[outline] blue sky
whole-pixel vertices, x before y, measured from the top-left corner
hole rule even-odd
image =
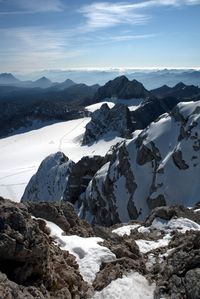
[[[35,70],[50,69],[91,68],[116,67],[132,68],[169,67],[178,68],[182,67],[191,68],[200,68],[200,0],[140,0],[118,1],[48,0],[0,0],[0,37],[1,41],[0,52],[0,71],[30,72]]]

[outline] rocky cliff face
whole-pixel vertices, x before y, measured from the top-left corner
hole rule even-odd
[[[131,121],[130,112],[126,106],[118,104],[114,106],[114,107],[110,109],[107,104],[103,104],[100,109],[99,109],[92,114],[91,120],[86,126],[86,130],[83,139],[82,144],[84,145],[89,144],[98,140],[101,138],[105,137],[105,135],[109,133],[113,135],[117,135],[117,136],[126,138],[130,137],[132,129],[132,125]]]
[[[103,100],[107,98],[127,99],[136,98],[140,98],[145,99],[151,96],[151,93],[147,91],[141,83],[135,80],[129,81],[127,77],[125,76],[121,76],[107,82],[103,87],[99,88],[95,96],[95,99],[99,101]]]
[[[80,275],[75,258],[66,251],[62,251],[59,247],[54,244],[50,236],[50,232],[46,226],[45,221],[33,219],[26,206],[22,204],[17,204],[13,202],[0,198],[0,298],[22,299],[29,298],[36,298],[40,299],[49,298],[88,298],[88,293],[89,288],[87,284]]]
[[[110,161],[105,164],[96,174],[89,184],[89,185],[83,197],[82,215],[92,223],[108,225],[119,222],[126,222],[130,219],[143,218],[148,214],[150,210],[158,206],[181,203],[187,206],[193,206],[199,199],[199,189],[198,174],[200,170],[200,138],[200,102],[190,102],[188,103],[181,103],[169,114],[162,115],[157,121],[152,123],[148,128],[142,131],[140,135],[132,140],[123,142],[114,149]]]

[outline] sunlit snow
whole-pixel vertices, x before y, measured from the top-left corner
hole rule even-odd
[[[96,274],[99,270],[101,263],[104,262],[113,260],[117,257],[107,248],[98,244],[98,243],[103,242],[103,239],[97,237],[83,238],[75,235],[65,236],[63,230],[55,224],[51,222],[45,220],[47,224],[51,231],[51,236],[53,237],[60,248],[68,251],[76,257],[77,262],[79,265],[80,272],[84,280],[90,283],[92,283],[95,278]]]
[[[11,137],[0,139],[0,195],[6,198],[9,198],[16,201],[20,200],[27,184],[32,176],[37,170],[39,165],[42,161],[45,158],[49,155],[58,151],[63,151],[66,156],[76,162],[86,155],[102,155],[104,156],[111,146],[115,144],[122,139],[118,137],[103,139],[95,143],[91,146],[81,146],[82,137],[85,131],[85,126],[90,120],[90,118],[83,118],[74,120],[53,124],[39,129],[24,133],[11,136]]]
[[[154,297],[155,284],[150,285],[146,279],[146,278],[136,272],[132,273],[127,276],[122,276],[124,277],[113,281],[106,287],[101,291],[96,293],[93,298],[94,299],[124,299],[128,298],[141,299],[153,299]]]

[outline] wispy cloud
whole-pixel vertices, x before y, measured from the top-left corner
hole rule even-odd
[[[112,27],[121,24],[137,24],[146,23],[146,22],[149,18],[148,16],[137,12],[131,7],[133,6],[126,3],[121,3],[115,4],[106,2],[102,2],[100,3],[93,3],[89,5],[83,6],[80,10],[80,11],[86,19],[86,29],[90,30],[92,29],[96,29],[108,27]]]
[[[109,41],[120,42],[134,40],[139,40],[151,38],[158,36],[158,34],[137,34],[135,35],[124,35],[112,36],[108,38]]]
[[[23,14],[37,13],[44,12],[59,12],[63,10],[64,9],[64,5],[62,1],[63,0],[31,0],[33,1],[25,0],[7,0],[3,1],[0,1],[0,15],[4,15]]]
[[[200,4],[200,0],[148,0],[150,1],[130,2],[113,3],[107,2],[95,2],[88,5],[84,5],[79,11],[86,19],[85,30],[92,31],[92,30],[101,29],[108,27],[113,27],[122,24],[128,24],[132,25],[137,24],[145,24],[150,20],[151,16],[146,10],[154,7],[169,6],[176,7],[186,5],[196,5]]]
[[[1,67],[5,66],[11,69],[15,68],[20,69],[18,68],[40,69],[41,66],[49,68],[54,68],[58,65],[60,66],[67,63],[70,60],[74,58],[80,57],[85,54],[85,48],[83,47],[81,48],[74,45],[72,36],[70,34],[67,30],[52,30],[46,29],[42,27],[21,27],[19,28],[12,28],[0,29],[1,42],[0,55],[0,63]]]

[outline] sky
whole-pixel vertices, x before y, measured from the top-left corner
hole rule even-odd
[[[127,1],[109,0],[105,1],[79,0],[0,0],[0,72],[29,72],[46,69],[53,69],[106,68],[114,68],[118,67],[125,68],[160,68],[164,67],[177,68],[200,68],[200,0],[131,0]]]

